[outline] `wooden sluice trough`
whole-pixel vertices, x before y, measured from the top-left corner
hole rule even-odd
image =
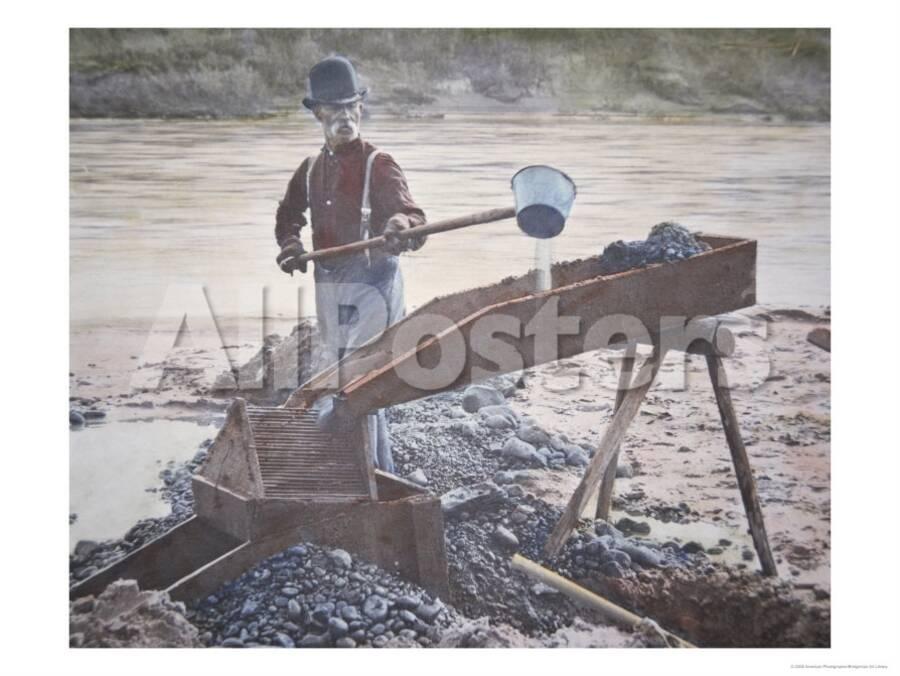
[[[622,403],[609,427],[612,436],[621,438],[668,349],[703,354],[715,365],[731,348],[730,334],[714,320],[696,323],[694,333],[681,331],[686,320],[726,313],[755,304],[756,241],[726,237],[700,236],[712,248],[686,260],[602,276],[595,258],[554,265],[550,290],[535,294],[535,273],[435,299],[296,390],[282,407],[254,407],[237,398],[229,409],[226,422],[210,449],[206,462],[193,479],[195,516],[71,589],[71,597],[98,593],[116,578],[134,578],[142,588],[166,589],[176,600],[204,597],[267,557],[303,540],[343,548],[448,599],[449,589],[440,500],[412,483],[373,469],[364,415],[380,408],[425,397],[504,373],[606,347],[623,348],[622,334],[636,318],[648,331],[639,342],[653,343],[654,351],[626,394],[622,388],[617,403]],[[550,555],[561,547],[603,477],[613,470],[617,439],[604,439],[547,548]],[[739,452],[728,436],[755,543],[765,572],[774,572],[753,482],[738,433]],[[502,318],[503,327],[517,323],[526,329],[491,336],[517,351],[522,361],[507,369],[482,353],[484,319]],[[316,425],[314,404],[324,395],[331,395],[342,420],[352,421],[339,433],[325,434]],[[555,322],[557,316],[578,318],[577,327],[558,337],[557,351],[551,354],[534,338],[544,322]],[[461,367],[450,371],[440,365],[442,352],[462,349]],[[432,334],[409,343],[405,335],[414,326],[432,326]],[[599,344],[591,328],[603,320],[608,325]],[[420,377],[413,383],[405,375],[416,365]]]

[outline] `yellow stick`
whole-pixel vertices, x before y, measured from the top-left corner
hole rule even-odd
[[[556,589],[576,601],[599,612],[612,621],[629,629],[635,629],[647,620],[629,611],[520,555],[515,553],[511,560],[512,568]],[[698,647],[665,630],[659,628],[670,646],[673,641],[678,647],[695,648]]]

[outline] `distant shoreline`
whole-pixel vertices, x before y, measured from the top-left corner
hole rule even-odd
[[[795,121],[828,121],[830,117],[830,31],[824,29],[154,29],[73,29],[70,33],[70,117],[88,118],[235,119],[275,115],[300,108],[309,68],[325,55],[341,52],[357,64],[374,109],[402,116],[426,117],[457,112],[546,112],[651,116],[732,115]]]

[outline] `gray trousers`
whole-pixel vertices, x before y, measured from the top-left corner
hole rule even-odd
[[[331,268],[316,262],[314,275],[318,325],[323,343],[323,366],[330,365],[352,351],[380,335],[385,329],[405,316],[404,288],[398,257],[373,253],[370,264],[365,255],[347,256],[333,263],[329,262]],[[373,464],[383,471],[394,473],[390,438],[385,412],[382,408],[366,418],[374,455]]]

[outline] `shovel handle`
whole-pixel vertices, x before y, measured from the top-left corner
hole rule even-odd
[[[456,218],[436,222],[403,230],[397,235],[401,239],[430,235],[480,224],[513,218],[516,214],[515,208],[510,207],[490,210]],[[313,251],[302,255],[298,260],[305,262],[329,259],[355,253],[384,245],[386,240],[383,235],[365,240],[356,241],[345,245]]]

